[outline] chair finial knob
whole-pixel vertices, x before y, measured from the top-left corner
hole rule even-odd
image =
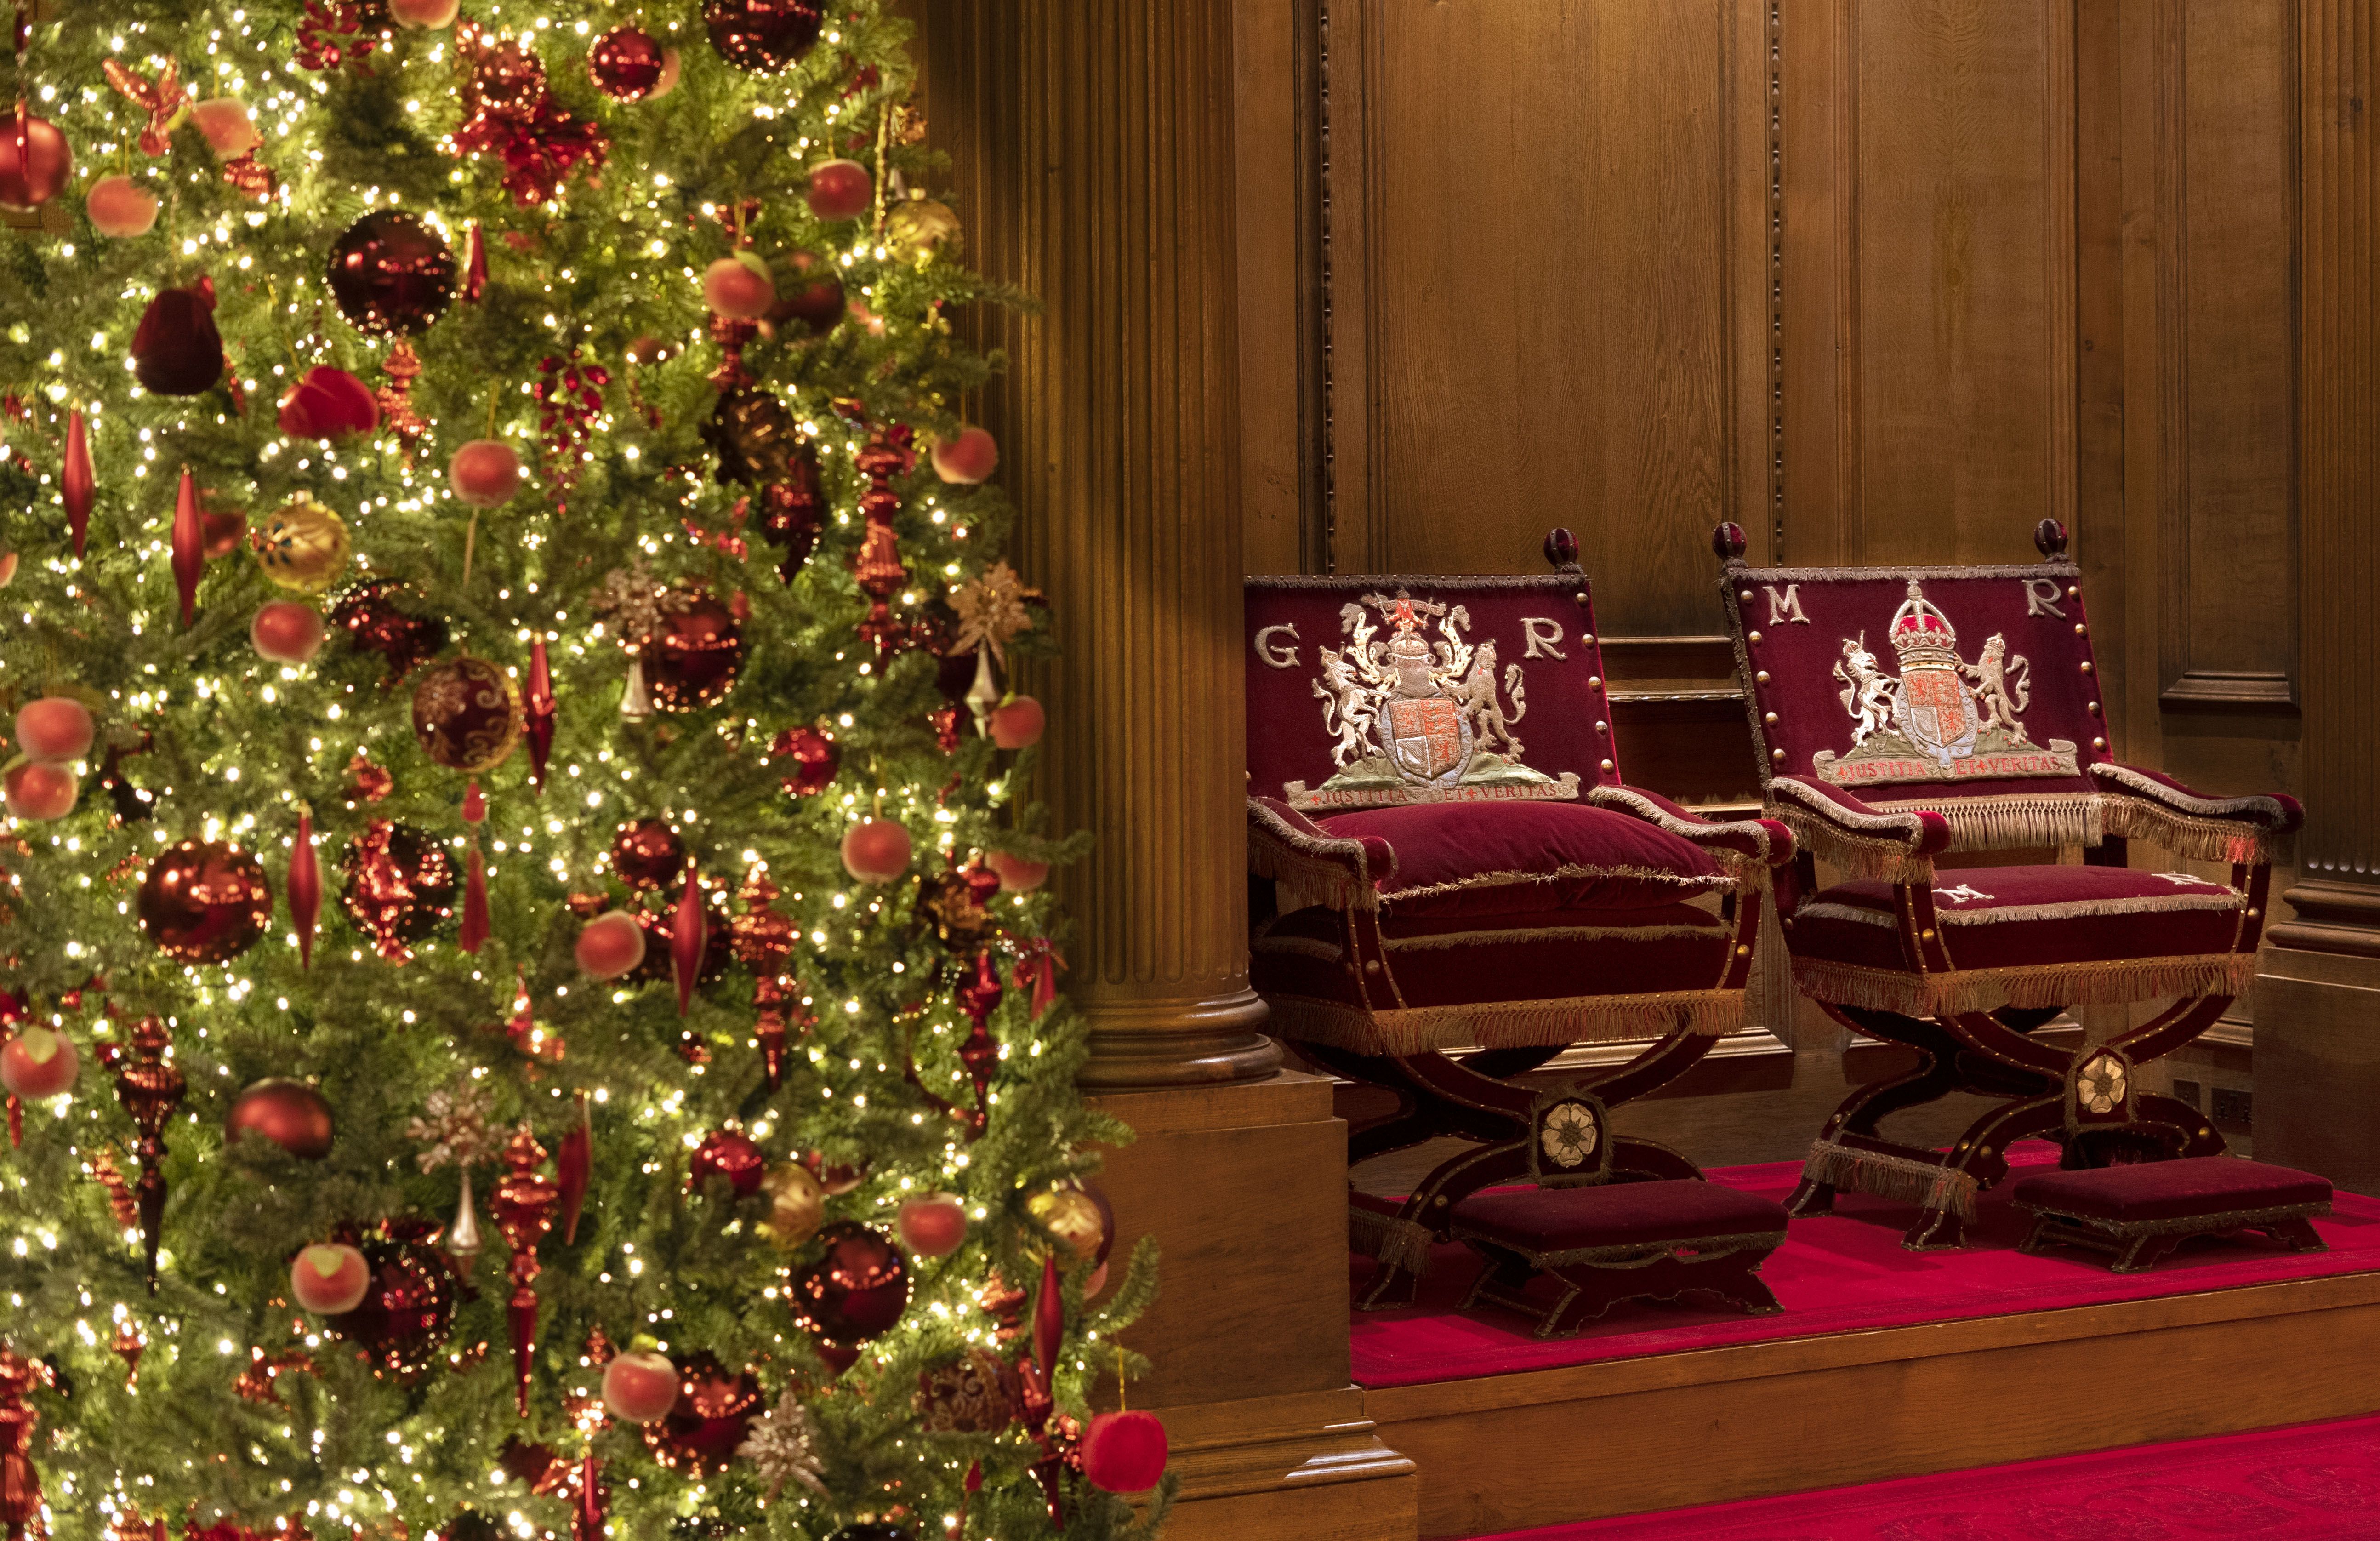
[[[1579,547],[1575,535],[1567,528],[1556,527],[1546,536],[1543,547],[1544,553],[1549,564],[1558,570],[1575,567],[1578,560]]]
[[[1728,520],[1718,525],[1713,531],[1711,541],[1713,551],[1723,564],[1742,560],[1747,548],[1747,538],[1741,525]]]
[[[2056,560],[2068,552],[2070,536],[2066,526],[2053,518],[2043,518],[2034,530],[2034,542],[2045,560]]]

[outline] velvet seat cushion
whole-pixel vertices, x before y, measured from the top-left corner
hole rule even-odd
[[[1378,977],[1371,983],[1372,1005],[1418,1008],[1714,989],[1726,969],[1734,932],[1708,912],[1680,904],[1630,911],[1593,909],[1486,916],[1390,916],[1380,927],[1396,994]],[[1273,921],[1252,943],[1253,984],[1265,996],[1307,998],[1364,1009],[1354,967],[1344,952],[1344,916],[1315,905]]]
[[[2028,1208],[2119,1224],[2179,1219],[2328,1203],[2333,1193],[2331,1182],[2318,1175],[2229,1155],[2144,1162],[2089,1170],[2041,1173],[2020,1180],[2012,1189],[2013,1201]]]
[[[1941,871],[1934,878],[1934,900],[1945,948],[1956,968],[1979,970],[2227,953],[2233,945],[2245,899],[2225,885],[2194,877],[2091,866],[2015,866]],[[1860,879],[1817,892],[1796,909],[1787,930],[1792,954],[1885,971],[1904,967],[1895,925],[1893,886],[1882,880]]]
[[[1559,1188],[1498,1189],[1473,1194],[1454,1206],[1451,1218],[1456,1232],[1527,1255],[1559,1254],[1599,1248],[1655,1244],[1738,1237],[1776,1237],[1787,1231],[1788,1213],[1775,1201],[1721,1184],[1687,1178]]]
[[[1491,801],[1417,804],[1344,813],[1316,821],[1335,838],[1384,841],[1394,853],[1395,869],[1377,889],[1390,913],[1402,916],[1511,915],[1560,910],[1633,910],[1729,889],[1732,881],[1701,848],[1646,821],[1607,808],[1560,801]]]

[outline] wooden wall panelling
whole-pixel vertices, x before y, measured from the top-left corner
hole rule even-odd
[[[1321,237],[1325,217],[1321,163],[1328,147],[1321,131],[1322,0],[1234,0],[1236,212],[1238,217],[1242,502],[1247,571],[1264,574],[1321,570],[1328,551],[1323,521],[1304,515],[1324,505]]]

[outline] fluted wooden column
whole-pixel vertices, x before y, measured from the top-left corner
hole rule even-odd
[[[953,152],[974,266],[1038,297],[1041,313],[972,317],[985,341],[1007,350],[1010,369],[979,406],[1004,450],[1002,479],[1023,511],[1019,565],[1048,592],[1065,658],[1035,684],[1051,715],[1041,786],[1061,828],[1093,829],[1098,848],[1058,880],[1079,931],[1066,988],[1093,1022],[1095,1052],[1083,1083],[1103,1088],[1258,1079],[1280,1065],[1246,972],[1240,622],[1241,543],[1233,235],[1231,6],[1220,0],[918,0],[930,132]]]

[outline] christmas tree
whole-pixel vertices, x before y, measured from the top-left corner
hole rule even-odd
[[[1075,851],[1025,799],[1042,714],[1007,671],[1053,640],[1002,550],[995,446],[961,411],[991,366],[953,330],[966,307],[1012,302],[968,274],[912,91],[904,26],[872,0],[18,0],[0,158],[0,502],[10,625],[0,639],[0,722],[9,722],[0,1027],[11,1146],[0,1165],[0,1532],[73,1538],[311,1536],[1127,1536],[1162,1517],[1162,1432],[1144,1414],[1089,1414],[1128,1365],[1112,1337],[1153,1292],[1153,1256],[1110,1257],[1091,1147],[1123,1135],[1078,1099],[1083,1030],[1055,992],[1060,918],[1041,880]]]

